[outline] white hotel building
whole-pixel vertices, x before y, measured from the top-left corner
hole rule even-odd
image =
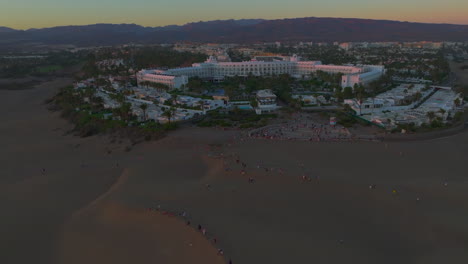
[[[356,84],[364,84],[377,79],[383,75],[385,71],[384,66],[374,65],[322,65],[320,61],[301,61],[299,57],[295,55],[282,60],[264,61],[255,60],[240,62],[219,62],[213,57],[202,63],[195,63],[191,67],[168,69],[170,70],[142,70],[137,73],[137,79],[138,83],[145,81],[160,83],[164,84],[173,89],[180,88],[187,84],[190,77],[198,77],[218,81],[226,77],[255,75],[253,76],[270,76],[284,74],[289,74],[296,78],[305,78],[312,73],[318,71],[323,71],[329,73],[343,73],[341,87],[352,87]]]

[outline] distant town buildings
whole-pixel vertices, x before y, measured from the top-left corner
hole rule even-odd
[[[351,48],[352,48],[352,43],[345,42],[347,43],[343,43],[339,44],[339,47],[342,49],[347,51],[348,50]]]
[[[106,59],[108,60],[104,60],[96,62],[96,66],[100,69],[103,70],[112,69],[113,67],[117,67],[125,65],[124,60],[122,59]]]

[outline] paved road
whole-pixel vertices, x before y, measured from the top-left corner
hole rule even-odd
[[[341,110],[344,108],[340,106],[317,106],[315,107],[303,107],[300,109],[307,111],[328,111]]]

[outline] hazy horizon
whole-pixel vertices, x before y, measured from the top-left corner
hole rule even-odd
[[[154,27],[177,26],[181,26],[192,23],[207,22],[213,21],[244,20],[252,20],[256,19],[267,20],[278,20],[289,19],[312,18],[326,18],[349,19],[376,20],[391,21],[414,23],[440,24],[455,25],[461,25],[463,26],[468,24],[453,23],[445,22],[428,22],[414,21],[391,19],[369,18],[352,17],[348,17],[316,16],[308,16],[306,17],[293,17],[271,18],[219,18],[217,19],[189,21],[177,24],[151,25],[145,25],[130,21],[128,22],[117,23],[109,22],[83,23],[85,24],[68,24],[56,25],[41,27],[18,28],[2,25],[0,23],[0,27],[5,27],[17,30],[43,29],[48,28],[58,27],[75,26],[84,26],[101,24],[126,25],[136,25],[146,27]]]
[[[190,22],[233,19],[278,19],[308,17],[320,17],[353,18],[403,21],[425,23],[436,23],[468,25],[468,2],[462,2],[458,0],[447,0],[443,2],[434,0],[396,0],[392,1],[384,0],[377,1],[363,0],[357,0],[352,2],[341,0],[318,1],[292,0],[286,2],[278,0],[239,0],[235,2],[218,0],[201,0],[197,1],[181,0],[174,0],[168,3],[146,2],[142,0],[131,1],[127,0],[103,0],[98,3],[90,0],[74,1],[43,0],[39,2],[31,0],[20,0],[3,5],[0,11],[0,26],[18,29],[42,28],[59,26],[99,24],[103,23],[116,24],[135,24],[153,27],[169,25],[182,25]]]

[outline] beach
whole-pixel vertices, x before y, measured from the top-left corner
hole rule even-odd
[[[34,88],[16,91],[0,90],[2,176],[0,180],[0,229],[1,263],[226,263],[312,263],[421,263],[468,263],[468,176],[466,162],[468,158],[468,136],[466,132],[445,138],[410,142],[322,142],[250,138],[240,131],[225,131],[208,128],[183,128],[158,141],[145,142],[134,146],[127,152],[128,142],[103,136],[80,138],[68,133],[72,126],[57,113],[50,112],[44,102],[56,92],[57,88],[72,81],[68,79],[59,79]]]

